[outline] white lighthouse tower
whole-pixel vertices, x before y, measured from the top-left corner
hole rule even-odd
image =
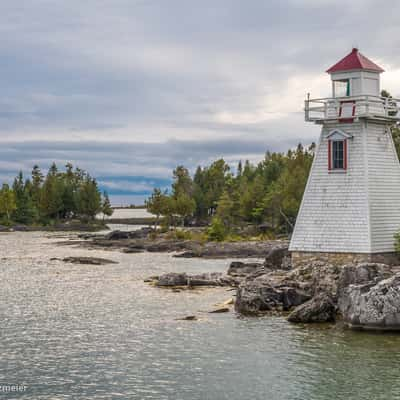
[[[397,256],[394,250],[394,235],[400,228],[400,166],[391,135],[391,128],[400,118],[398,107],[400,100],[380,97],[380,74],[384,70],[361,54],[356,48],[349,54],[328,70],[332,81],[332,97],[321,99],[307,99],[305,103],[305,119],[323,126],[290,245],[294,265],[300,265],[315,260],[322,260],[335,264],[351,262],[375,261],[390,263],[397,263]]]

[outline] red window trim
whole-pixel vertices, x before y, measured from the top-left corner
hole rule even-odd
[[[330,140],[328,140],[328,170],[332,170],[332,141]]]
[[[328,169],[329,171],[333,170],[346,171],[347,169],[348,162],[347,147],[347,139],[343,139],[339,141],[343,141],[343,169],[334,169],[332,163],[332,143],[333,141],[329,139],[328,142]]]
[[[347,101],[342,101],[340,102],[339,113],[339,122],[344,123],[352,123],[354,120],[356,106],[356,102],[352,100],[345,100]],[[341,118],[342,112],[342,105],[345,104],[349,104],[347,103],[351,103],[353,104],[352,111],[352,117],[348,118]]]

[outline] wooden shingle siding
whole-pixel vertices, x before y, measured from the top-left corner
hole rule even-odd
[[[400,229],[400,166],[388,127],[382,123],[363,120],[348,124],[330,123],[323,126],[314,160],[290,245],[290,251],[373,253],[394,251],[394,233]],[[328,170],[328,141],[326,137],[335,127],[353,136],[348,141],[348,167],[345,172]]]
[[[370,121],[366,122],[367,140],[368,189],[369,191],[369,200],[371,227],[371,252],[377,252],[394,251],[394,241],[393,236],[400,228],[400,166],[392,139],[388,129],[385,125]]]
[[[322,130],[314,161],[290,245],[290,251],[358,252],[370,252],[369,212],[368,201],[366,193],[368,179],[366,174],[364,154],[363,131],[362,122],[344,124],[326,124]],[[347,141],[348,163],[346,171],[328,171],[328,140],[326,136],[335,128],[340,129],[353,137]]]

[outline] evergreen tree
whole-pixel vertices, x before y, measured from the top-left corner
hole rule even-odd
[[[16,222],[26,224],[31,224],[36,219],[37,215],[36,210],[32,201],[30,194],[31,186],[30,181],[24,182],[22,171],[20,171],[18,175],[15,179],[13,185],[13,192],[15,197],[15,201],[16,207],[13,213],[13,219]]]
[[[61,216],[61,212],[63,207],[62,198],[63,190],[63,186],[58,176],[58,171],[57,167],[55,163],[53,163],[50,168],[47,175],[42,187],[39,206],[40,214],[46,221],[53,219],[59,219]]]
[[[11,190],[7,184],[3,184],[1,189],[0,192],[0,215],[5,216],[6,220],[8,224],[11,222],[11,217],[12,213],[16,210],[17,206],[16,204],[14,192]]]
[[[113,209],[112,209],[110,200],[107,192],[105,190],[103,193],[101,207],[101,211],[103,215],[103,220],[104,218],[104,216],[111,216],[113,213]]]
[[[93,220],[97,214],[101,211],[101,196],[97,184],[96,180],[92,178],[88,175],[86,175],[82,183],[80,184],[77,195],[78,202],[77,203],[77,210],[79,215],[84,219]]]

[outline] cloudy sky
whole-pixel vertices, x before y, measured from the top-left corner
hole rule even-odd
[[[381,85],[400,98],[400,30],[398,21],[400,2],[396,0],[333,0],[16,0],[1,0],[0,9],[0,180],[10,180],[19,169],[27,173],[36,162],[45,170],[53,160],[63,166],[68,160],[89,171],[111,195],[114,203],[139,203],[154,186],[168,186],[173,166],[183,163],[192,170],[199,164],[203,165],[221,156],[234,165],[240,159],[260,160],[267,149],[283,151],[299,142],[310,143],[318,137],[318,128],[304,122],[302,110],[305,93],[310,92],[313,97],[329,96],[329,80],[324,71],[356,46],[364,53],[386,69]]]

